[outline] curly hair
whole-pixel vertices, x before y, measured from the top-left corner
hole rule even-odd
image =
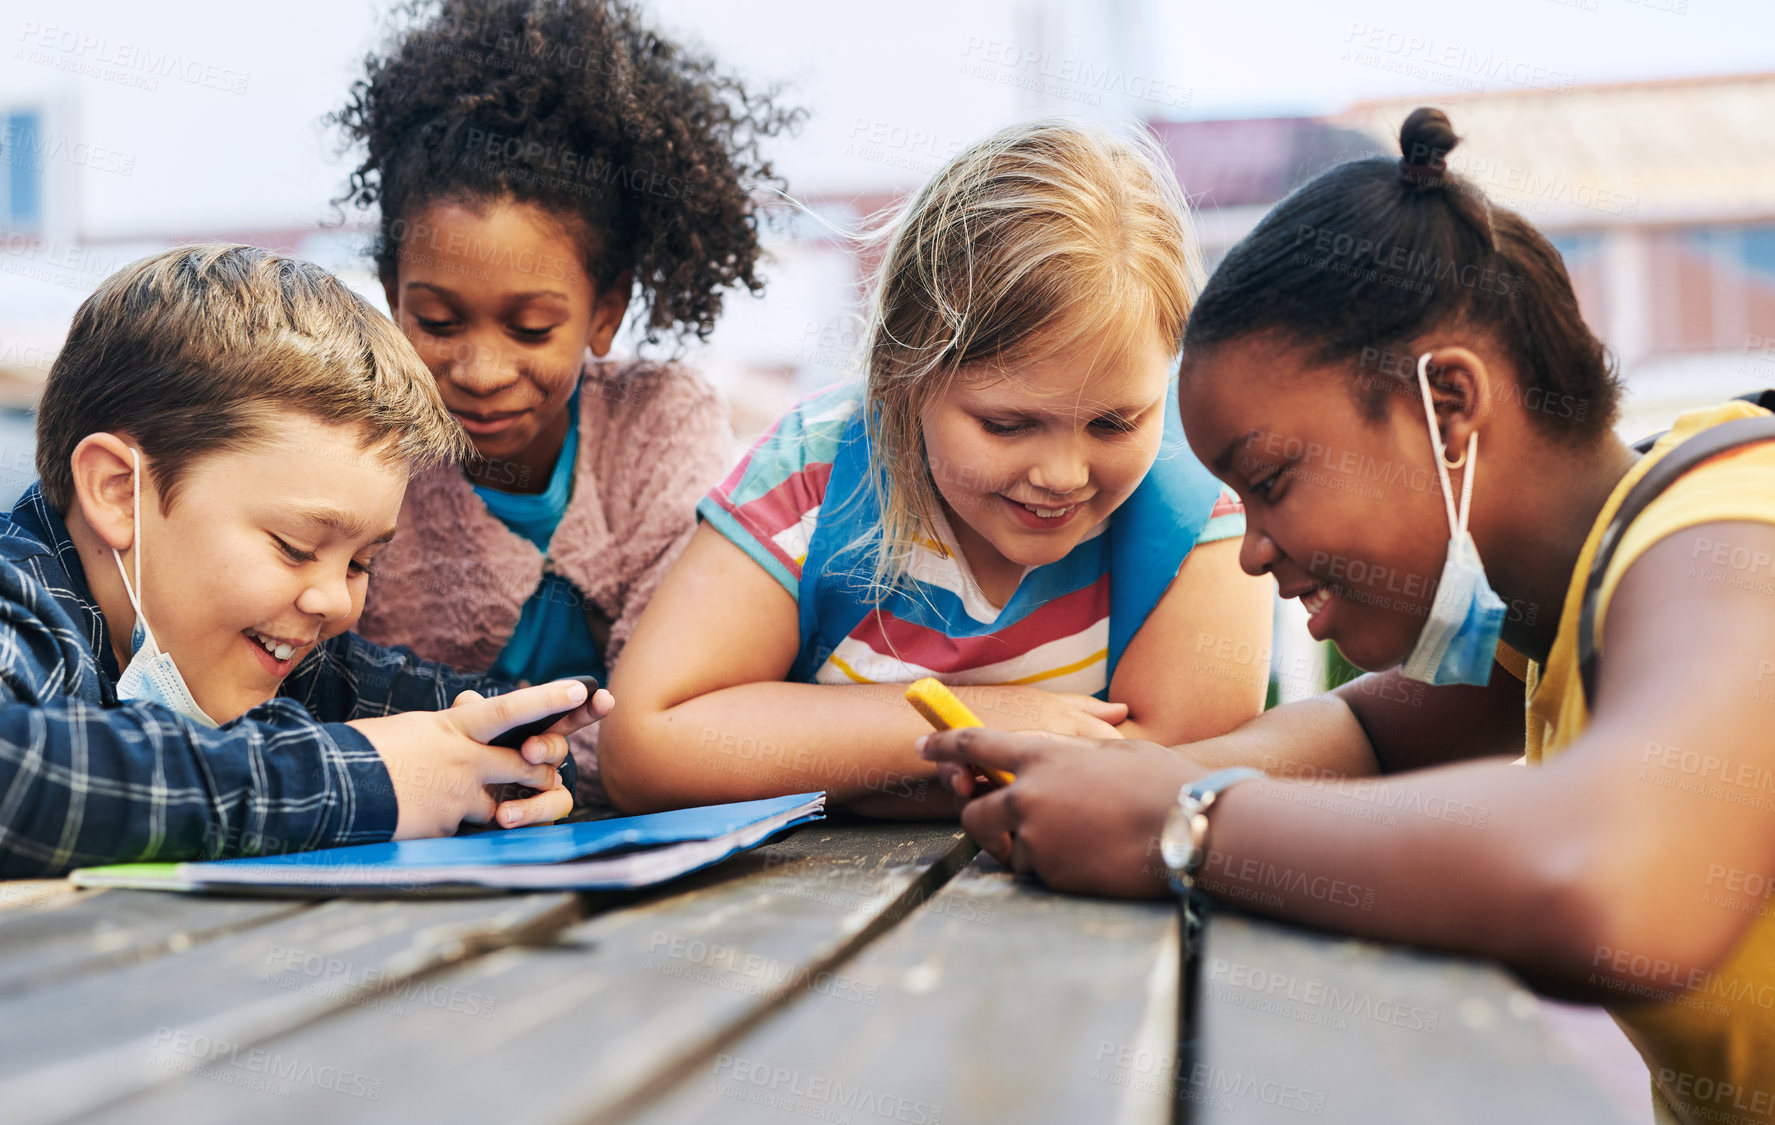
[[[436,202],[507,199],[534,204],[571,223],[590,276],[602,287],[632,270],[645,314],[636,320],[647,342],[710,336],[729,287],[761,293],[758,192],[785,186],[759,151],[760,140],[799,125],[803,111],[779,106],[779,87],[749,92],[737,79],[717,72],[713,59],[686,51],[643,26],[634,10],[619,0],[415,0],[397,9],[397,29],[384,53],[366,56],[366,76],[353,84],[348,104],[327,119],[368,150],[338,202],[381,208],[373,255],[381,276],[391,281],[411,221]]]

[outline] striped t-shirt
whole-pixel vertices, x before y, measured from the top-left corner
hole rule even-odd
[[[1095,694],[1107,687],[1110,599],[1108,520],[1098,525],[1062,559],[1026,570],[1010,600],[994,608],[973,579],[951,529],[939,514],[938,542],[920,543],[910,561],[907,589],[867,615],[831,652],[814,677],[820,683],[905,683],[929,675],[950,684],[1035,684],[1049,690]],[[859,384],[847,382],[817,393],[798,404],[754,444],[736,468],[698,504],[698,515],[731,540],[799,599],[802,567],[815,531],[842,434],[863,401]],[[1246,517],[1239,501],[1223,489],[1197,544],[1242,536]]]

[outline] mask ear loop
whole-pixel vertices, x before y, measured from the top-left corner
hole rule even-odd
[[[1469,443],[1461,462],[1467,464],[1467,469],[1464,474],[1459,514],[1459,534],[1464,538],[1467,532],[1473,482],[1476,472],[1477,432],[1469,434]]]
[[[132,480],[132,509],[134,521],[134,559],[135,581],[132,589],[128,572],[124,568],[120,554],[114,549],[113,556],[124,583],[126,592],[136,616],[136,620],[142,627],[148,644],[158,651],[158,646],[147,623],[137,592],[141,586],[141,547],[142,527],[140,501],[140,484],[141,470],[138,452],[133,446],[130,450],[135,471]]]
[[[1425,352],[1418,358],[1417,376],[1422,394],[1432,449],[1436,462],[1451,531],[1458,537],[1466,532],[1476,457],[1476,431],[1470,434],[1468,446],[1459,459],[1451,463],[1446,458],[1446,446],[1442,441],[1434,413],[1427,374],[1430,352]],[[1453,498],[1453,490],[1448,471],[1471,463],[1463,478],[1461,501],[1458,516]]]

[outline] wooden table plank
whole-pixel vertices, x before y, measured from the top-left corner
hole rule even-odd
[[[865,1002],[826,1005],[804,996],[741,1040],[725,1046],[666,1096],[633,1119],[642,1125],[808,1121],[941,1123],[1169,1123],[1172,1109],[1167,1091],[1136,1083],[1119,1083],[1118,1056],[1175,1056],[1179,1037],[1180,919],[1176,906],[1060,895],[1012,876],[984,854],[905,922],[838,970],[868,989]]]
[[[572,893],[447,900],[332,901],[176,952],[0,998],[0,1102],[9,1125],[65,1119],[131,1098],[156,1085],[183,1079],[188,1072],[227,1068],[258,1043],[344,1007],[401,1002],[404,984],[442,966],[515,941],[546,939],[582,915],[582,902]],[[337,1069],[323,1076],[307,1069],[309,1082],[337,1082]],[[180,897],[173,900],[202,911],[206,899]],[[435,1002],[419,993],[418,1006]],[[456,1000],[446,992],[445,1008]]]
[[[65,879],[20,879],[0,881],[0,916],[11,910],[48,908],[56,899],[74,894],[76,889]]]
[[[307,909],[310,903],[289,900],[200,898],[131,890],[94,890],[42,896],[36,908],[19,907],[0,913],[0,997],[44,986],[77,974],[102,971],[128,963],[186,950],[201,942]]]
[[[1484,1125],[1500,1122],[1620,1123],[1620,1112],[1569,1058],[1539,1017],[1536,999],[1503,970],[1483,963],[1312,932],[1236,913],[1218,911],[1211,916],[1194,973],[1188,1057],[1175,1070],[1133,1067],[1134,1076],[1176,1088],[1193,1122],[1209,1125],[1260,1122],[1438,1123]]]
[[[393,1104],[402,1119],[435,1122],[608,1120],[704,1060],[786,998],[844,1009],[821,973],[904,915],[973,854],[955,825],[881,824],[843,826],[826,823],[804,826],[792,836],[635,901],[624,902],[565,931],[548,947],[505,950],[426,977],[434,987],[488,998],[487,1019],[451,1018],[435,1011],[351,1008],[262,1045],[280,1064],[349,1067],[375,1094],[353,1094],[307,1082],[268,1091],[251,1088],[249,1068],[237,1065],[189,1077],[116,1107],[100,1121],[239,1122],[386,1121]]]
[[[127,890],[79,890],[65,879],[0,881],[0,995],[41,986],[74,973],[97,971],[168,952],[182,952],[198,942],[312,907],[314,900],[255,897],[191,896]],[[619,816],[613,809],[580,809],[563,822],[593,821]]]

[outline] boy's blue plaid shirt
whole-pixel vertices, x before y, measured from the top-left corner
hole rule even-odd
[[[76,866],[125,861],[203,859],[388,840],[397,824],[397,806],[388,771],[367,739],[344,722],[414,710],[442,710],[462,689],[494,694],[508,686],[421,659],[405,648],[383,649],[349,632],[318,645],[286,680],[278,696],[218,730],[205,727],[152,703],[118,703],[115,686],[119,673],[104,618],[94,602],[66,525],[33,484],[0,526],[0,877],[54,876]]]

